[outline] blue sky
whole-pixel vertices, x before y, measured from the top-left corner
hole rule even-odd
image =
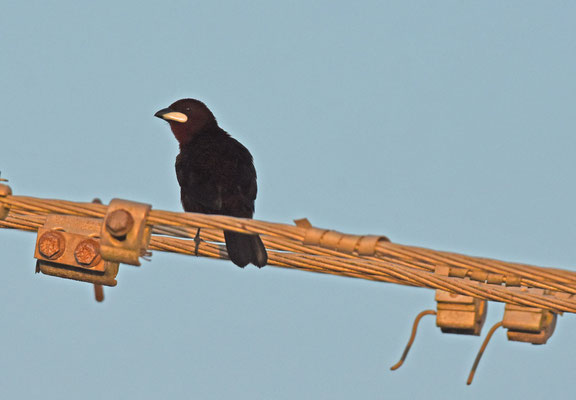
[[[317,226],[358,234],[379,233],[401,243],[571,270],[576,258],[573,210],[576,194],[572,180],[575,167],[576,35],[574,3],[526,1],[497,2],[423,1],[359,2],[180,1],[20,2],[6,0],[0,15],[0,169],[16,194],[82,201],[119,197],[149,203],[158,209],[181,210],[173,160],[179,150],[165,123],[153,117],[154,112],[185,96],[205,100],[222,126],[253,152],[259,179],[256,218],[287,223],[306,216]],[[482,338],[442,335],[431,319],[425,321],[407,363],[397,373],[388,371],[402,353],[415,314],[434,305],[434,291],[274,268],[239,270],[230,263],[156,252],[143,267],[121,266],[117,287],[105,290],[106,302],[96,305],[89,285],[34,274],[34,234],[0,229],[2,344],[0,391],[3,398],[65,398],[346,399],[491,397],[535,398],[563,396],[574,376],[573,315],[561,316],[554,335],[545,347],[508,342],[503,331],[496,332],[470,388],[464,383]],[[502,318],[503,305],[490,303],[486,328]]]

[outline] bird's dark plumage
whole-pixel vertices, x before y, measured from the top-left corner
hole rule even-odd
[[[219,127],[214,116],[204,103],[193,99],[181,99],[167,108],[159,111],[154,115],[168,121],[174,134],[180,145],[180,152],[176,159],[176,175],[181,188],[181,201],[185,211],[210,214],[218,214],[246,218],[252,218],[254,211],[254,203],[257,193],[256,173],[250,152],[240,143]],[[266,250],[259,236],[225,230],[224,234],[229,257],[236,265],[243,267],[250,263],[260,267],[267,264]]]

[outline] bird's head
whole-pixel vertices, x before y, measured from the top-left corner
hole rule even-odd
[[[194,135],[203,130],[217,125],[215,117],[205,104],[200,101],[193,99],[182,99],[175,102],[167,108],[161,110],[155,113],[156,117],[163,119],[169,122],[172,131],[181,145],[187,143]]]

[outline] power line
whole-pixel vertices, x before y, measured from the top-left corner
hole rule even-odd
[[[259,233],[269,252],[269,265],[365,279],[441,290],[477,298],[551,310],[557,312],[576,312],[576,273],[570,271],[532,266],[427,249],[393,243],[383,236],[357,236],[313,227],[305,220],[298,221],[297,225],[291,225],[223,216],[155,210],[151,209],[144,223],[151,228],[152,235],[146,250],[164,251],[192,255],[195,249],[195,243],[188,239],[194,236],[197,228],[202,228],[203,241],[198,248],[198,256],[217,258],[227,258],[222,235],[223,229],[247,233]],[[46,199],[13,195],[4,189],[5,195],[0,195],[0,208],[6,215],[0,221],[0,228],[7,228],[36,231],[44,225],[47,216],[55,214],[88,217],[103,220],[107,212],[107,205]]]

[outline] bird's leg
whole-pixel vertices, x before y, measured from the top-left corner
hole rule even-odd
[[[194,240],[195,244],[195,255],[198,256],[198,252],[200,243],[202,240],[200,237],[200,232],[201,228],[198,228],[196,235],[193,240]]]

